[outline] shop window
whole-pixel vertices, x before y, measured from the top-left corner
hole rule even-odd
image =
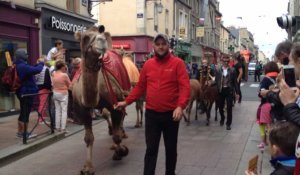
[[[66,3],[67,10],[68,10],[75,13],[79,13],[80,11],[80,2],[79,1],[81,0],[67,0]]]
[[[9,54],[13,62],[14,58],[14,54],[17,49],[24,49],[27,53],[27,50],[28,46],[26,41],[11,40],[5,39],[1,39],[0,37],[0,79],[1,79],[7,67],[7,59],[9,59],[7,56],[9,52]],[[16,98],[15,94],[9,92],[4,86],[0,80],[0,113],[5,112],[19,110],[19,103],[17,99]]]

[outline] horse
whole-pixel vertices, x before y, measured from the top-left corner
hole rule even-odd
[[[125,92],[130,89],[130,82],[125,68],[123,64],[119,64],[122,62],[120,55],[113,51],[108,49],[107,38],[102,34],[98,33],[98,27],[92,27],[83,32],[75,32],[75,38],[80,42],[81,56],[82,60],[81,65],[81,74],[77,81],[74,84],[72,89],[74,112],[75,116],[84,125],[85,133],[84,140],[87,147],[87,157],[83,169],[81,170],[81,174],[89,175],[93,175],[95,172],[92,161],[92,157],[94,138],[92,126],[92,118],[90,110],[93,108],[100,109],[106,108],[111,113],[112,131],[112,137],[113,141],[116,146],[113,156],[113,160],[120,160],[127,155],[129,151],[127,147],[121,144],[124,133],[122,126],[125,114],[125,111],[115,110],[114,105],[119,101],[123,101]],[[123,77],[118,79],[115,75]]]
[[[214,78],[211,74],[210,68],[207,66],[203,66],[202,69],[203,69],[200,75],[200,95],[199,99],[200,101],[199,103],[202,107],[204,112],[206,113],[207,119],[206,125],[209,126],[210,124],[210,115],[212,106],[215,102],[215,121],[217,121],[218,100],[219,97],[218,96],[219,93],[216,84],[213,84]],[[198,117],[196,112],[196,114],[196,121]]]
[[[183,114],[183,116],[186,122],[187,122],[187,126],[190,125],[190,116],[191,110],[193,106],[194,101],[196,100],[196,113],[195,120],[197,117],[196,118],[198,111],[198,105],[200,98],[199,100],[200,96],[200,90],[201,86],[199,81],[195,79],[191,79],[190,82],[190,98],[188,104],[186,108],[187,118],[185,114]]]

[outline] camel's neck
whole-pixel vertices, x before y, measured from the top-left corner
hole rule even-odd
[[[87,107],[96,107],[94,106],[98,105],[100,96],[99,95],[99,87],[98,78],[99,72],[96,72],[88,70],[84,65],[84,62],[82,65],[82,90],[83,104]]]

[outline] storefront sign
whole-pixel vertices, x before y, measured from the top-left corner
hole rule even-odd
[[[114,44],[111,46],[115,49],[130,49],[130,44]]]
[[[179,36],[181,37],[185,37],[186,35],[186,34],[185,30],[186,32],[185,27],[180,27],[179,32]]]
[[[50,26],[47,27],[50,27],[52,29],[60,30],[62,31],[71,32],[73,33],[77,31],[82,32],[86,30],[86,27],[84,25],[80,24],[74,24],[64,20],[60,18],[54,17],[56,16],[51,16],[50,19]]]
[[[197,27],[196,33],[196,37],[204,37],[204,27]]]

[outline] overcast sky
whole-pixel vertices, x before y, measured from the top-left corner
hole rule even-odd
[[[246,27],[253,35],[255,44],[259,46],[260,50],[261,50],[265,53],[267,57],[271,57],[274,53],[277,43],[287,39],[287,35],[286,31],[280,28],[277,23],[276,18],[283,15],[289,13],[287,12],[288,4],[288,0],[219,0],[220,4],[220,9],[219,9],[222,14],[222,21],[224,22],[224,26],[227,27],[231,25],[238,27]],[[243,17],[241,19],[237,17]]]

